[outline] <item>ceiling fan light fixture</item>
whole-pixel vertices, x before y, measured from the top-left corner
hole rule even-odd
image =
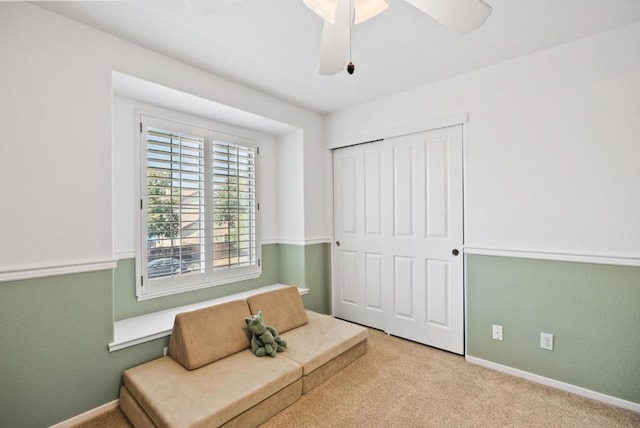
[[[303,0],[303,3],[308,7],[316,14],[321,17],[325,21],[333,24],[335,21],[335,17],[338,4],[340,0]]]
[[[354,24],[358,24],[363,22],[375,16],[383,11],[387,9],[388,5],[384,0],[354,0],[354,4],[355,14]]]

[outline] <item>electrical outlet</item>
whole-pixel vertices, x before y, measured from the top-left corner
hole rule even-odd
[[[163,356],[167,356],[168,354],[168,347],[164,347],[163,350]]]
[[[492,328],[492,337],[494,340],[503,341],[503,327],[500,325],[493,325]]]
[[[541,332],[540,335],[540,348],[552,351],[553,349],[553,335],[554,334]]]

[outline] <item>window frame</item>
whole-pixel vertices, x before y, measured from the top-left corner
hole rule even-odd
[[[139,301],[181,293],[260,277],[262,272],[261,253],[261,231],[259,202],[260,192],[260,158],[259,154],[260,136],[248,130],[180,114],[170,117],[165,117],[139,110],[136,114],[139,124],[138,152],[139,178],[137,195],[138,199],[136,238],[136,297]],[[148,194],[147,173],[147,128],[154,128],[187,135],[203,139],[204,200],[204,242],[203,249],[205,266],[204,272],[158,278],[149,278],[148,271],[149,260],[147,250],[148,237],[147,198]],[[255,214],[255,264],[222,270],[213,270],[214,245],[213,240],[213,145],[216,140],[252,148],[255,154],[254,176]]]

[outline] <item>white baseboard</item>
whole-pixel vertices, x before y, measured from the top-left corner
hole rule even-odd
[[[74,426],[87,421],[93,418],[116,408],[119,406],[119,399],[113,400],[115,401],[110,402],[88,411],[52,426],[51,428],[70,428]]]
[[[465,358],[467,362],[505,373],[511,375],[522,378],[551,387],[605,403],[636,412],[640,412],[640,404],[621,399],[584,388],[549,378],[524,371],[468,355]]]

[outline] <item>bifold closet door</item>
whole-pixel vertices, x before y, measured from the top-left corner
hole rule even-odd
[[[334,215],[333,278],[334,314],[342,318],[383,330],[389,333],[460,354],[464,353],[464,313],[462,244],[463,240],[462,195],[462,128],[457,126],[334,150]]]
[[[365,325],[384,330],[385,326],[383,275],[382,267],[384,250],[383,227],[382,163],[384,154],[382,141],[340,149],[334,151],[334,218],[333,277],[334,315]]]

